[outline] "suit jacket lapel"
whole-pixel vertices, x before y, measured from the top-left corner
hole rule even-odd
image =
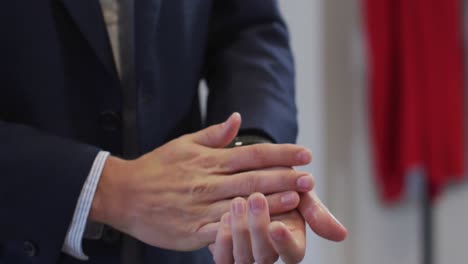
[[[89,43],[99,59],[104,65],[110,74],[117,77],[117,73],[113,57],[107,32],[105,26],[100,5],[98,0],[62,0],[65,7],[81,32]]]
[[[148,46],[155,45],[154,41],[154,36],[158,21],[159,21],[162,0],[135,0],[135,11],[134,22],[135,30],[134,34],[136,42],[134,46],[135,48],[135,60],[137,68],[148,59],[149,55],[151,58],[151,52],[148,52]]]
[[[141,29],[148,30],[154,30],[158,20],[160,12],[162,0],[133,0],[135,5],[135,19],[135,26],[136,24],[135,32]],[[145,27],[140,27],[143,26]]]

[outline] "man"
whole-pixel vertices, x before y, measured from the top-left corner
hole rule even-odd
[[[316,234],[339,241],[347,234],[310,191],[313,183],[309,175],[289,168],[310,163],[310,153],[301,146],[264,144],[225,149],[238,133],[240,141],[287,143],[295,141],[296,131],[293,80],[293,67],[286,30],[274,2],[261,0],[197,1],[138,0],[133,3],[123,1],[122,16],[128,18],[119,31],[126,32],[120,42],[121,52],[109,40],[99,1],[53,0],[1,1],[0,16],[1,43],[0,85],[0,166],[2,181],[0,192],[2,215],[0,222],[0,263],[78,263],[89,258],[88,263],[207,263],[213,259],[207,249],[195,250],[210,245],[215,258],[220,263],[272,260],[279,255],[288,262],[296,262],[303,258],[305,246],[303,215]],[[200,79],[206,79],[210,90],[206,120],[207,125],[217,124],[202,130],[197,89]],[[259,193],[248,198],[256,217],[248,217],[244,198],[255,192],[269,194],[266,198]],[[286,224],[270,223],[270,213]],[[293,210],[299,202],[297,192],[302,194],[298,212]],[[115,60],[111,50],[123,57]]]

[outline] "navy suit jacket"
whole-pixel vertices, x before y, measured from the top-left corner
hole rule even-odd
[[[63,253],[61,249],[83,183],[99,150],[107,150],[116,155],[122,153],[122,90],[117,74],[98,0],[0,0],[0,259],[0,263],[79,263]],[[242,128],[262,131],[277,142],[294,142],[297,131],[294,97],[294,67],[286,28],[281,18],[275,1],[260,0],[137,0],[135,8],[135,41],[137,128],[140,153],[148,152],[174,138],[214,123],[223,121],[235,110],[243,115]],[[212,257],[205,251],[179,253],[148,247],[143,250],[146,263],[208,263]],[[97,242],[84,242],[85,251],[90,257],[90,263],[118,263],[119,246]],[[206,120],[202,122],[199,107],[198,86],[201,79],[206,79],[209,89]]]

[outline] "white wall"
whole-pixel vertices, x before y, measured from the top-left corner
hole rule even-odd
[[[313,165],[305,169],[312,171],[316,179],[318,192],[326,203],[335,214],[349,228],[349,236],[346,242],[337,244],[318,239],[309,232],[309,243],[304,263],[351,264],[417,264],[422,263],[421,244],[422,235],[420,194],[417,181],[412,177],[409,194],[401,202],[392,206],[383,206],[376,194],[373,175],[371,169],[372,163],[368,140],[365,56],[361,28],[359,0],[300,0],[288,1],[284,0],[280,2],[283,13],[290,27],[297,68],[297,97],[299,109],[300,132],[299,143],[309,147],[314,153]],[[448,188],[445,193],[435,204],[435,264],[449,264],[468,263],[468,184]]]

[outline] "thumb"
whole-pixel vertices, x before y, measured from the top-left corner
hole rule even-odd
[[[219,124],[213,125],[197,132],[193,135],[195,142],[204,146],[214,148],[222,148],[228,145],[235,138],[238,133],[240,126],[241,122],[241,118],[240,114],[236,112],[231,115],[225,122]]]
[[[211,244],[215,243],[217,234],[219,229],[220,229],[220,222],[216,222],[214,223],[209,223],[199,228],[197,232],[196,233],[198,241],[205,246]]]

